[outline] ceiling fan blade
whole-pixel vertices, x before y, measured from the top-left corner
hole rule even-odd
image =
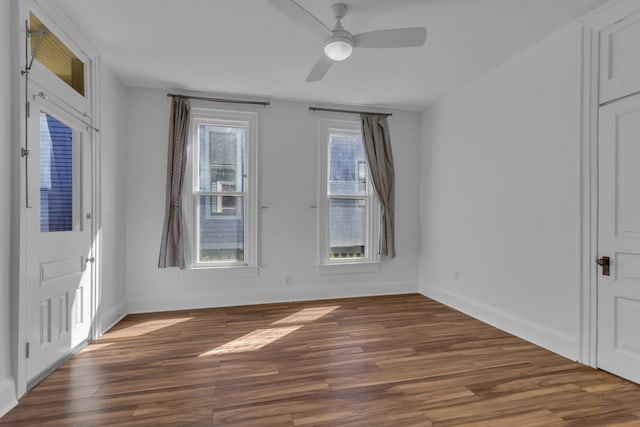
[[[325,38],[332,35],[331,30],[308,11],[293,0],[269,0],[270,4],[284,14],[308,29],[316,33]]]
[[[363,48],[387,48],[416,47],[421,46],[425,43],[427,35],[426,27],[414,27],[412,28],[403,28],[382,30],[363,33],[354,35],[354,47]]]
[[[315,82],[321,80],[325,75],[328,71],[333,63],[333,61],[323,54],[319,60],[316,63],[307,77],[306,82]]]

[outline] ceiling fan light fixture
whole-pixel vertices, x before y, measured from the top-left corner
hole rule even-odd
[[[348,58],[351,54],[353,49],[353,45],[350,39],[344,38],[333,38],[328,40],[325,44],[324,48],[324,52],[326,56],[334,61],[342,61]]]

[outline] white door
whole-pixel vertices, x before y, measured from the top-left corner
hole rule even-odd
[[[640,94],[610,104],[600,108],[598,149],[599,165],[599,213],[598,250],[601,264],[605,264],[609,257],[610,272],[605,271],[606,265],[598,268],[598,325],[597,364],[601,368],[640,384]]]
[[[92,323],[91,308],[91,211],[91,139],[84,125],[73,117],[46,100],[33,100],[28,121],[30,151],[28,175],[28,195],[30,207],[26,209],[27,259],[27,311],[26,315],[28,355],[26,365],[28,382],[32,382],[89,337]]]

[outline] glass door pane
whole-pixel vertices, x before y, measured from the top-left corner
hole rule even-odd
[[[80,177],[79,133],[75,131],[69,126],[45,112],[40,112],[40,231],[45,232],[76,231],[80,229],[79,201]]]

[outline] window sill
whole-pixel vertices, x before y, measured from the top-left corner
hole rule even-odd
[[[218,275],[225,277],[257,277],[259,274],[259,267],[255,266],[237,265],[238,266],[230,265],[222,266],[208,265],[198,264],[200,265],[191,266],[188,270],[195,271],[206,271]]]
[[[318,275],[344,274],[376,272],[380,270],[380,262],[363,262],[361,263],[346,263],[324,264],[317,265],[317,271]]]

